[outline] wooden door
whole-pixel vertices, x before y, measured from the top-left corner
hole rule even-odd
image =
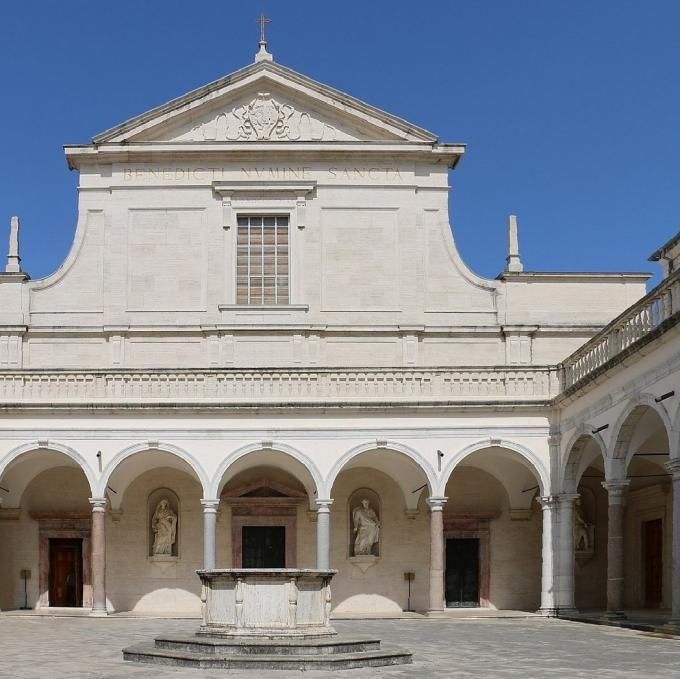
[[[82,607],[82,539],[50,539],[49,544],[49,605],[56,607]]]
[[[479,538],[454,538],[446,540],[446,558],[445,587],[446,603],[447,607],[479,607]]]
[[[662,604],[663,562],[663,524],[662,519],[643,522],[642,533],[644,592],[644,608],[659,608]]]
[[[242,568],[285,568],[285,526],[242,526]]]

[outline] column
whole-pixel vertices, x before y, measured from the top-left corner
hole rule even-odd
[[[668,624],[680,629],[680,459],[676,458],[669,461],[665,466],[672,475],[672,535],[671,558],[672,571],[671,580],[671,618]]]
[[[555,535],[554,526],[558,503],[558,499],[555,495],[536,498],[542,509],[543,522],[542,541],[542,568],[540,613],[547,616],[555,616],[557,612],[557,606],[555,582]]]
[[[444,588],[444,569],[445,565],[444,550],[444,539],[443,508],[447,500],[447,497],[431,497],[426,500],[430,508],[430,567],[429,600],[428,613],[443,612],[445,607]]]
[[[91,561],[93,596],[93,603],[91,615],[98,616],[107,616],[107,606],[105,580],[106,566],[106,498],[90,498],[89,501],[92,507],[91,553]]]
[[[628,479],[602,482],[603,487],[608,491],[608,531],[607,554],[607,607],[606,616],[610,618],[621,618],[625,617],[623,610],[624,580],[624,523],[625,491],[630,482]]]
[[[201,504],[203,508],[203,532],[204,536],[203,545],[203,568],[206,570],[211,570],[215,568],[216,562],[216,526],[217,512],[220,500],[216,499],[210,500],[202,499]]]
[[[330,569],[330,507],[333,503],[333,499],[316,500],[317,510],[317,569],[326,570]]]
[[[574,574],[575,556],[574,533],[574,503],[579,498],[579,494],[561,494],[559,498],[560,532],[558,554],[559,587],[557,605],[560,613],[571,613],[576,611],[575,602],[575,589]]]

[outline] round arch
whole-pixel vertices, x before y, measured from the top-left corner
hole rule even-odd
[[[488,448],[503,448],[517,453],[524,463],[535,476],[538,482],[541,495],[545,494],[550,487],[548,473],[540,459],[528,448],[518,443],[502,439],[493,439],[487,438],[467,446],[454,455],[442,472],[438,494],[444,496],[447,483],[456,467],[466,458],[478,451]]]
[[[623,474],[627,471],[631,458],[631,445],[636,426],[645,414],[645,408],[651,409],[658,417],[664,428],[667,442],[669,446],[669,456],[671,449],[671,441],[672,423],[664,405],[656,402],[653,394],[643,393],[629,401],[617,419],[613,429],[608,452],[606,458],[609,467],[608,471],[613,473],[616,465],[623,465]]]
[[[299,479],[307,491],[310,507],[314,507],[314,498],[322,497],[323,482],[321,473],[312,459],[298,449],[283,443],[274,441],[262,441],[245,445],[231,452],[221,463],[209,485],[209,499],[218,499],[222,489],[226,482],[225,477],[230,468],[240,460],[249,455],[262,451],[274,451],[288,456],[303,466],[309,475],[311,479]]]
[[[124,461],[135,455],[142,453],[158,451],[172,455],[186,463],[193,471],[202,487],[203,497],[208,497],[210,485],[206,472],[197,460],[185,450],[173,444],[157,441],[134,444],[118,452],[106,466],[99,481],[98,492],[99,497],[105,497],[107,487],[112,476]]]
[[[594,433],[591,425],[583,423],[579,426],[572,436],[566,448],[566,455],[560,463],[560,475],[559,486],[564,493],[575,493],[581,478],[586,469],[596,458],[585,455],[585,450],[589,443],[594,442],[605,465],[607,461],[606,454],[606,444],[598,431]]]
[[[376,451],[385,450],[405,456],[423,473],[428,485],[430,496],[434,495],[437,488],[437,478],[433,469],[427,460],[413,448],[398,442],[389,440],[385,441],[373,440],[355,446],[343,454],[331,469],[326,480],[325,491],[325,497],[330,498],[334,484],[338,476],[352,460],[365,453]],[[405,495],[407,507],[410,503],[411,498],[411,490],[404,487],[403,483],[399,483]]]
[[[0,462],[0,480],[4,475],[22,456],[35,452],[44,452],[62,454],[71,459],[83,472],[87,480],[92,496],[97,496],[97,482],[94,472],[84,457],[73,448],[55,441],[34,441],[23,444],[11,450]],[[8,498],[8,506],[19,506],[25,488],[36,474],[32,474],[23,479],[10,492]],[[51,467],[51,464],[36,472],[39,473]]]

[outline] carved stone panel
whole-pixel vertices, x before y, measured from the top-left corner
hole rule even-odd
[[[293,105],[279,101],[268,92],[259,92],[256,97],[246,103],[237,105],[220,113],[214,118],[197,124],[185,138],[195,141],[331,141],[338,139],[337,130],[332,126],[318,119],[306,111],[297,109]]]

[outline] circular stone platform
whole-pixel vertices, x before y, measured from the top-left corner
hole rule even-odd
[[[411,652],[395,647],[381,647],[380,640],[336,636],[332,638],[302,640],[298,639],[282,640],[251,639],[246,641],[230,638],[210,637],[204,634],[182,637],[158,637],[153,644],[140,644],[123,650],[124,659],[129,661],[206,669],[286,669],[299,670],[320,669],[333,670],[405,664],[412,663]]]

